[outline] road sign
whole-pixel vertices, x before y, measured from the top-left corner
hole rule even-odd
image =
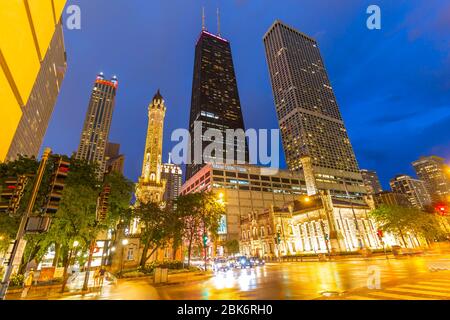
[[[18,266],[20,265],[26,244],[26,240],[22,239],[21,239],[18,246],[17,251],[12,264],[14,266]],[[16,242],[14,239],[10,244],[6,253],[4,260],[4,265],[8,265],[10,261],[12,252],[15,244]]]

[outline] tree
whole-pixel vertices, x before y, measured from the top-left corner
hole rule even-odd
[[[144,268],[146,263],[153,253],[155,253],[157,249],[163,247],[168,243],[169,237],[167,222],[168,220],[165,214],[165,210],[162,209],[158,203],[151,202],[146,204],[142,203],[136,206],[133,212],[133,216],[137,219],[141,225],[141,240],[144,245],[144,247],[140,261],[140,266]]]
[[[209,233],[214,240],[217,236],[221,215],[225,214],[224,205],[213,192],[200,192],[179,196],[177,200],[176,199],[178,214],[183,220],[183,229],[184,239],[188,244],[188,266],[189,268],[191,258],[193,245],[196,243],[202,244],[201,240],[202,236]]]
[[[187,247],[188,259],[188,268],[190,267],[190,263],[192,254],[192,249],[194,244],[198,239],[201,225],[201,221],[198,209],[200,203],[199,194],[197,193],[191,193],[183,196],[179,196],[176,201],[176,207],[177,215],[181,217],[182,222],[183,234],[183,240],[188,243]]]
[[[370,212],[370,216],[375,220],[380,229],[386,232],[389,232],[400,237],[404,245],[406,246],[405,233],[412,233],[416,235],[424,237],[427,241],[441,238],[444,235],[438,221],[434,215],[427,213],[415,208],[411,208],[396,206],[382,206]]]
[[[231,240],[230,240],[225,243],[225,247],[226,249],[228,254],[235,255],[233,254],[239,253],[240,248],[239,247],[239,241],[235,239]]]

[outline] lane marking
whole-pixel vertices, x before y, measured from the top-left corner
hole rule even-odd
[[[418,284],[431,285],[437,285],[442,287],[446,287],[450,288],[450,283],[448,284],[444,283],[440,283],[439,281],[432,282],[434,281],[420,281],[422,282],[418,282]]]
[[[414,289],[421,289],[430,290],[443,291],[450,292],[450,287],[444,288],[440,286],[436,286],[418,285],[402,285],[398,287],[404,287],[409,288],[407,287]]]
[[[450,298],[450,295],[447,293],[438,292],[419,290],[409,289],[405,289],[394,287],[396,288],[389,288],[386,290],[392,291],[410,293],[415,294],[419,294],[431,296],[447,297]]]
[[[378,296],[384,298],[392,298],[398,300],[434,300],[436,299],[429,298],[425,298],[414,296],[399,294],[390,293],[386,292],[370,292],[369,295],[373,295]]]
[[[345,297],[345,299],[352,300],[377,300],[379,299],[369,297],[354,295],[350,296]]]

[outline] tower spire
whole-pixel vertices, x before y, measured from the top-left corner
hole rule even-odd
[[[217,10],[217,35],[220,36],[221,36],[220,23],[220,12],[218,7]]]
[[[205,7],[202,7],[202,30],[206,30],[205,19]]]

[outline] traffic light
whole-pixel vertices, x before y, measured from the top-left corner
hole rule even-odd
[[[445,216],[447,216],[449,212],[449,208],[446,205],[442,204],[438,204],[437,206],[436,204],[435,210],[436,210],[438,214]]]
[[[277,244],[280,244],[281,242],[281,234],[278,230],[276,240]]]
[[[108,209],[108,204],[109,196],[111,191],[111,187],[109,185],[105,185],[97,200],[97,212],[96,210],[97,216],[97,221],[101,222],[106,220]]]
[[[377,235],[380,240],[382,239],[383,235],[383,231],[379,229],[377,231]]]
[[[24,193],[26,185],[28,182],[28,176],[22,175],[16,178],[12,177],[5,180],[3,188],[0,197],[0,212],[8,213],[8,214],[12,215],[16,214],[17,210],[19,209],[20,203]]]
[[[54,214],[58,211],[60,201],[62,197],[63,190],[65,186],[65,181],[67,177],[69,170],[70,163],[62,159],[62,157],[55,157],[55,167],[52,176],[48,194],[47,195],[43,211],[44,214]]]
[[[327,242],[329,240],[329,236],[328,233],[325,233],[325,237],[324,237]]]
[[[206,246],[208,241],[208,237],[207,234],[204,234],[203,237],[203,244],[205,248]]]

